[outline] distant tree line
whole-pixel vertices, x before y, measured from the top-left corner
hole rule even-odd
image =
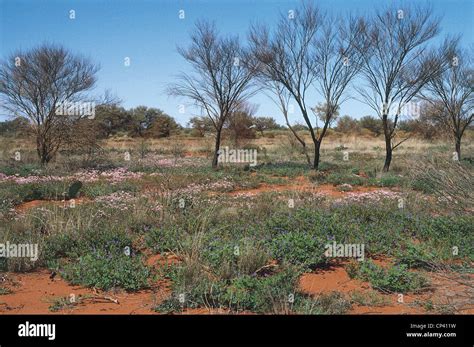
[[[87,131],[92,132],[97,139],[105,139],[112,136],[121,135],[126,135],[131,137],[154,138],[168,137],[179,132],[182,128],[173,118],[157,108],[149,108],[145,106],[139,106],[135,108],[128,109],[115,105],[99,105],[96,109],[94,118],[83,118],[78,120],[71,127],[76,130],[87,125]],[[0,136],[9,136],[16,137],[29,136],[31,132],[30,124],[27,118],[23,117],[18,117],[0,122]]]
[[[139,106],[128,110],[122,107],[115,105],[106,105],[97,107],[95,119],[99,137],[103,139],[114,135],[121,134],[133,137],[156,138],[168,137],[180,131],[181,127],[172,117],[157,108],[151,108],[144,106]]]
[[[448,126],[440,114],[440,110],[427,103],[421,109],[418,117],[401,120],[398,125],[398,129],[403,132],[408,136],[422,138],[426,140],[431,140],[447,136],[448,130]],[[379,136],[383,134],[383,126],[378,118],[368,115],[359,119],[355,119],[347,115],[338,118],[334,130],[340,133],[358,135],[368,134],[367,135]],[[389,126],[393,126],[392,123],[389,122]]]
[[[255,108],[249,105],[244,105],[231,113],[224,123],[223,127],[223,131],[225,134],[236,142],[240,139],[251,139],[256,138],[257,133],[264,137],[265,132],[269,130],[278,130],[286,128],[278,124],[274,118],[270,117],[260,117],[254,116]],[[189,120],[188,125],[192,130],[191,135],[199,137],[203,137],[209,134],[214,134],[215,130],[212,123],[208,117],[204,116],[195,116]]]
[[[130,137],[151,138],[163,138],[178,134],[186,130],[172,117],[157,108],[151,108],[144,106],[129,109],[116,105],[99,105],[96,109],[94,118],[90,119],[86,117],[79,120],[72,126],[76,131],[84,127],[88,132],[93,133],[95,138],[99,140],[114,136],[126,135]],[[263,136],[265,131],[283,129],[285,128],[278,124],[273,117],[257,117],[250,114],[251,106],[236,111],[229,117],[223,128],[228,136],[235,139],[250,139],[255,138],[257,133]],[[28,119],[24,117],[18,117],[0,122],[0,136],[11,137],[26,137],[31,135],[31,128]],[[195,116],[190,119],[187,125],[191,136],[202,137],[213,133],[214,129],[210,120],[206,117]]]
[[[163,138],[185,132],[190,136],[197,137],[213,136],[215,130],[209,118],[204,116],[195,116],[190,118],[186,127],[182,127],[175,119],[157,108],[151,108],[144,106],[129,109],[116,105],[99,105],[94,119],[81,119],[76,123],[74,131],[86,131],[97,140],[106,139],[113,136],[124,136],[146,138]],[[223,126],[223,130],[226,136],[236,141],[240,139],[255,139],[257,135],[264,136],[267,131],[282,130],[289,130],[288,126],[279,125],[273,117],[259,117],[253,115],[254,111],[253,107],[247,106],[231,114]],[[428,140],[439,138],[445,135],[449,127],[443,119],[440,109],[426,102],[421,109],[419,117],[400,121],[398,128],[405,133]],[[378,137],[383,134],[383,125],[377,117],[369,115],[357,119],[347,115],[335,117],[332,129],[342,134],[365,135]],[[30,125],[27,118],[19,117],[0,122],[0,136],[9,137],[28,137],[31,133]],[[292,124],[291,129],[298,132],[308,131],[308,127],[302,124]]]

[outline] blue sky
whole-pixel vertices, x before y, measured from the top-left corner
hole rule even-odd
[[[256,20],[272,24],[281,10],[285,12],[296,7],[299,1],[295,0],[0,0],[0,55],[2,59],[17,49],[27,49],[43,42],[59,43],[75,52],[88,56],[101,65],[96,93],[109,89],[123,100],[123,104],[126,108],[142,105],[160,108],[183,124],[198,111],[189,107],[184,115],[178,112],[178,106],[184,100],[168,97],[164,90],[178,72],[187,70],[186,64],[176,51],[176,45],[186,45],[195,21],[202,18],[214,20],[221,33],[238,34],[242,39],[246,37],[248,25]],[[442,39],[445,34],[463,34],[462,43],[466,46],[474,44],[474,0],[431,0],[435,13],[442,16],[442,32],[437,40]],[[323,9],[336,13],[351,13],[366,14],[389,0],[317,0],[317,4]],[[259,105],[257,115],[273,117],[283,124],[283,118],[271,100],[264,95],[258,95],[250,101]],[[341,114],[348,114],[357,118],[374,112],[357,100],[349,100],[342,105]],[[69,18],[69,10],[74,10],[77,17],[73,20]],[[179,10],[185,10],[185,19],[179,19]],[[125,56],[130,58],[130,66],[124,66]],[[299,116],[296,112],[291,120],[296,122]],[[406,3],[423,1],[411,0]]]

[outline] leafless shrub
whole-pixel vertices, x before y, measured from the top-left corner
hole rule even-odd
[[[461,163],[457,161],[450,160],[430,159],[423,160],[413,161],[411,164],[410,176],[412,180],[412,184],[415,188],[419,188],[428,193],[435,194],[440,202],[449,204],[451,209],[473,210],[474,193],[473,189],[474,185],[474,176],[471,170]]]

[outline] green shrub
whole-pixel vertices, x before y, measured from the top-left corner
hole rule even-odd
[[[348,267],[348,273],[350,277],[357,278],[365,281],[369,281],[374,288],[381,291],[396,292],[400,293],[415,292],[419,291],[428,285],[428,281],[425,277],[418,273],[408,271],[408,267],[405,265],[398,265],[385,269],[368,260],[358,265],[353,264]]]
[[[25,177],[33,175],[37,175],[41,170],[42,168],[40,164],[24,163],[20,163],[18,164],[5,166],[1,166],[0,168],[0,172],[6,175],[11,175],[9,176],[17,175],[21,177]]]
[[[430,246],[437,250],[436,255],[441,259],[450,260],[468,257],[474,260],[474,216],[466,215],[460,216],[441,216],[421,218],[415,223],[415,236],[421,240],[429,240]],[[453,254],[454,247],[458,254]]]
[[[402,184],[403,180],[403,178],[399,176],[391,175],[384,175],[378,179],[376,184],[381,187],[390,187],[399,186]]]
[[[79,240],[77,234],[67,233],[58,233],[47,238],[45,243],[44,250],[44,256],[47,263],[49,267],[56,267],[57,265],[56,260],[63,258],[76,255],[80,252],[76,251],[79,247]]]
[[[76,262],[69,263],[65,265],[61,272],[63,278],[75,285],[81,285],[106,290],[114,288],[122,288],[128,291],[136,291],[148,287],[148,280],[150,276],[150,270],[144,265],[139,257],[133,257],[123,254],[106,254],[104,251],[92,254],[88,254],[79,258]]]
[[[324,244],[323,239],[304,232],[288,232],[286,233],[282,233],[273,238],[269,243],[269,248],[272,255],[277,260],[301,267],[305,269],[313,268],[321,264],[325,263],[326,259],[324,255]]]
[[[350,296],[351,302],[355,303],[362,306],[377,306],[375,307],[385,306],[390,304],[390,300],[386,296],[382,295],[375,291],[370,291],[366,293],[359,291],[353,291]]]
[[[201,265],[197,262],[186,261],[182,264],[176,265],[167,268],[167,276],[170,280],[172,284],[172,295],[155,308],[155,310],[162,313],[177,312],[186,308],[209,307],[215,308],[223,305],[222,299],[225,288],[225,282],[210,279],[208,274],[204,272]]]
[[[342,151],[347,149],[349,148],[344,146],[344,145],[340,145],[334,148],[335,151]]]
[[[420,191],[426,194],[431,194],[435,192],[435,189],[431,182],[428,181],[423,178],[415,178],[411,183],[411,188],[415,190]]]
[[[326,314],[330,315],[341,314],[346,314],[350,310],[352,306],[349,300],[347,300],[343,294],[339,292],[324,293],[313,298],[308,296],[298,295],[296,298],[294,306],[294,311],[299,314]]]
[[[401,264],[405,265],[409,268],[430,268],[435,259],[435,255],[428,250],[426,246],[408,243],[406,247],[403,251],[399,251],[397,258],[397,264]]]
[[[14,207],[14,203],[12,200],[8,199],[0,199],[0,218],[3,218],[7,216],[11,212]]]
[[[171,271],[171,278],[173,282],[173,293],[171,297],[155,308],[158,312],[164,312],[178,311],[187,308],[205,307],[216,308],[226,308],[236,312],[241,311],[250,311],[258,313],[288,313],[292,305],[291,298],[298,295],[295,291],[298,276],[298,272],[287,270],[268,277],[244,276],[234,278],[229,282],[212,280],[204,275],[195,278],[199,281],[191,283],[185,282],[186,269],[181,267]],[[180,302],[180,298],[185,300]]]
[[[224,295],[224,302],[235,311],[244,310],[260,313],[288,313],[292,305],[292,300],[296,295],[295,290],[298,276],[298,272],[287,270],[267,277],[243,276],[232,280]]]
[[[0,295],[7,295],[12,293],[12,291],[8,288],[4,287],[0,287]]]
[[[14,227],[11,229],[0,227],[0,243],[5,245],[8,241],[11,244],[26,244],[35,246],[37,245],[38,258],[34,260],[34,254],[31,254],[31,257],[0,257],[0,272],[6,271],[17,272],[25,272],[33,270],[43,264],[43,254],[44,236],[33,229],[26,228],[21,221],[13,221],[12,223]],[[32,251],[36,251],[35,247]]]
[[[130,247],[132,243],[130,236],[124,231],[120,229],[117,230],[110,222],[107,226],[107,221],[98,221],[89,228],[90,224],[85,228],[80,224],[71,229],[64,230],[54,233],[45,239],[43,250],[43,258],[49,268],[58,268],[59,264],[58,260],[67,259],[71,259],[75,260],[84,255],[91,254],[122,254],[127,246]],[[70,218],[69,223],[74,223]],[[77,207],[78,213],[80,207]],[[81,218],[80,213],[78,218]]]
[[[55,298],[53,299],[50,306],[49,307],[49,311],[52,312],[57,312],[66,309],[71,309],[77,305],[77,303],[72,301],[70,297],[66,296],[67,297],[63,297]],[[80,297],[76,300],[80,301]]]
[[[365,183],[366,179],[360,177],[353,174],[337,173],[330,173],[326,178],[326,182],[336,185],[346,184],[355,185],[362,185]]]
[[[229,281],[221,281],[211,280],[206,274],[196,277],[197,282],[185,277],[186,269],[182,267],[170,270],[170,275],[173,285],[173,295],[154,309],[159,312],[165,313],[181,311],[187,308],[207,307],[212,308],[221,308],[236,312],[248,311],[263,314],[286,314],[290,313],[305,314],[344,314],[351,308],[350,302],[339,293],[324,294],[313,298],[298,291],[298,279],[301,272],[294,268],[286,268],[272,275],[263,277],[246,275],[234,278]]]
[[[67,196],[70,199],[76,198],[78,195],[80,188],[81,190],[82,184],[80,181],[75,181],[69,186]]]
[[[105,181],[100,181],[86,184],[82,187],[83,194],[87,197],[94,198],[101,196],[108,195],[119,191],[128,192],[135,192],[139,191],[139,186],[136,182],[130,181],[125,181],[114,184],[110,184],[109,182]]]
[[[258,172],[262,174],[269,174],[275,176],[283,176],[294,177],[303,175],[307,174],[308,170],[308,165],[304,163],[296,163],[287,162],[283,163],[266,163],[258,165],[253,168]]]
[[[203,240],[200,251],[200,256],[203,262],[221,279],[229,279],[237,276],[253,274],[256,270],[267,264],[270,260],[269,254],[263,246],[261,241],[248,237],[241,237],[239,231],[233,230],[234,235],[220,235],[216,232],[207,234]]]
[[[186,235],[181,232],[178,228],[174,227],[167,228],[163,227],[161,228],[154,228],[149,231],[146,236],[146,244],[155,252],[177,252],[179,248],[180,243]]]
[[[13,205],[17,205],[25,201],[40,200],[60,200],[64,198],[66,190],[67,190],[68,182],[64,181],[51,181],[49,182],[20,184],[0,183],[0,192],[1,200]]]

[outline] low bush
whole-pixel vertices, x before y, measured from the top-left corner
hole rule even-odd
[[[326,262],[326,258],[324,255],[324,244],[326,243],[322,238],[303,232],[283,232],[276,236],[270,241],[268,246],[273,257],[279,261],[304,268],[305,269],[311,269]]]
[[[376,185],[382,187],[390,187],[401,186],[404,181],[403,177],[398,176],[394,175],[383,175],[383,176],[376,180]]]
[[[146,244],[155,252],[177,252],[180,244],[180,239],[182,242],[185,235],[177,228],[171,228],[162,227],[160,228],[154,227],[147,233],[146,238]]]
[[[370,282],[374,289],[386,292],[395,292],[400,293],[417,292],[427,287],[428,281],[425,277],[418,273],[409,271],[407,265],[398,265],[385,269],[375,264],[370,259],[358,265],[353,263],[348,268],[348,273],[350,277],[359,279]]]
[[[148,280],[151,274],[149,269],[143,264],[140,257],[136,257],[128,256],[124,253],[114,254],[107,254],[104,252],[97,252],[81,256],[77,261],[66,264],[62,269],[61,274],[66,280],[75,285],[81,285],[96,288],[103,290],[109,290],[115,288],[121,288],[127,291],[136,291],[148,287]]]
[[[435,260],[435,256],[426,246],[408,243],[405,249],[399,251],[397,255],[397,264],[405,265],[409,268],[423,268],[430,269],[432,265]]]
[[[270,261],[269,254],[259,241],[248,238],[243,238],[239,240],[226,240],[214,234],[211,239],[204,244],[200,253],[202,259],[213,272],[216,275],[221,279],[229,279],[244,275],[251,275]]]
[[[297,296],[294,307],[294,311],[299,314],[316,314],[335,315],[346,314],[352,307],[351,303],[342,293],[333,291],[333,292],[321,294],[313,298],[314,297],[305,296],[301,295]]]
[[[123,192],[135,192],[139,191],[140,187],[136,182],[130,181],[125,181],[119,182],[115,184],[111,184],[106,181],[100,181],[96,182],[88,183],[82,187],[81,192],[87,197],[91,198],[95,198],[101,196],[108,195],[113,193],[122,191]]]
[[[13,205],[17,205],[23,202],[35,200],[59,200],[64,199],[68,187],[70,183],[65,181],[49,181],[51,182],[33,183],[17,184],[9,182],[0,183],[0,196],[2,197],[2,201],[7,201]]]
[[[353,174],[339,173],[330,173],[326,178],[326,182],[331,184],[338,185],[344,184],[357,185],[361,185],[365,184],[366,180],[362,177]]]
[[[205,275],[196,278],[200,280],[192,286],[185,282],[185,269],[181,267],[172,271],[171,277],[173,281],[173,295],[156,308],[157,311],[162,312],[178,311],[187,308],[203,307],[214,308],[222,308],[237,312],[242,311],[250,311],[258,313],[288,313],[295,296],[295,289],[298,273],[294,271],[284,271],[268,277],[243,276],[235,278],[228,282],[212,280]]]

